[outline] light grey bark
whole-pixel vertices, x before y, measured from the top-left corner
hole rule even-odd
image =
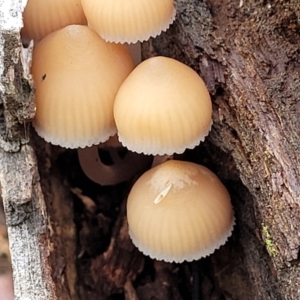
[[[0,177],[3,201],[8,231],[12,262],[14,282],[15,299],[30,300],[43,300],[56,299],[55,288],[51,278],[51,272],[48,262],[50,244],[48,235],[47,218],[44,200],[39,181],[36,158],[33,150],[29,143],[27,131],[28,127],[27,123],[34,115],[34,108],[32,82],[29,72],[31,56],[30,49],[24,50],[21,45],[19,32],[22,25],[22,12],[27,1],[15,0],[2,0],[0,4],[0,122]]]

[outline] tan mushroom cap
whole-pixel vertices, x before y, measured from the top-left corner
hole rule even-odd
[[[32,39],[38,41],[50,33],[71,24],[79,24],[84,25],[88,23],[83,12],[80,0],[28,0],[28,1],[23,13],[23,17],[24,27],[21,31],[21,35],[24,41],[27,42]]]
[[[176,12],[175,11],[173,0],[154,0],[150,1],[146,0],[124,0],[120,1],[116,0],[82,0],[82,5],[90,26],[98,32],[106,41],[119,43],[134,43],[138,41],[144,41],[150,38],[158,35],[163,31],[167,30],[170,24],[174,21]]]
[[[170,160],[152,169],[142,175],[134,185],[128,197],[127,210],[130,237],[139,250],[152,258],[169,262],[193,261],[209,255],[226,242],[233,229],[234,221],[233,211],[229,195],[226,189],[215,174],[203,166],[188,162]]]
[[[90,146],[105,141],[117,132],[113,116],[113,104],[118,88],[135,66],[127,48],[123,45],[109,44],[99,37],[96,32],[86,26],[76,25],[70,25],[49,35],[41,41],[33,51],[32,73],[36,87],[35,99],[36,105],[36,114],[33,124],[38,134],[48,142],[68,148],[74,148]]]
[[[163,57],[154,57],[144,61],[136,67],[123,83],[120,88],[116,97],[114,108],[115,121],[118,129],[118,133],[121,143],[129,149],[140,153],[158,155],[181,153],[187,148],[193,148],[203,140],[210,130],[212,122],[212,105],[208,91],[203,81],[196,72],[184,64],[174,59]]]

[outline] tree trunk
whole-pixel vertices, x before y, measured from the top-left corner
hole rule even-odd
[[[143,57],[163,55],[175,58],[189,65],[203,77],[212,96],[214,125],[208,139],[200,146],[177,157],[206,165],[218,174],[230,191],[235,211],[236,223],[233,235],[226,244],[209,257],[193,263],[171,264],[153,261],[138,252],[128,237],[125,210],[126,197],[134,180],[111,187],[101,187],[88,180],[80,169],[76,151],[51,146],[36,136],[27,123],[34,115],[32,80],[28,74],[29,62],[18,41],[21,22],[22,1],[13,0],[8,3],[0,2],[0,71],[1,104],[0,177],[12,258],[16,299],[142,299],[237,299],[242,300],[265,299],[299,299],[300,281],[299,258],[300,236],[298,232],[300,225],[300,142],[300,0],[276,0],[272,1],[254,0],[240,1],[222,0],[177,0],[177,19],[166,33],[143,44]]]
[[[164,55],[176,58],[186,63],[202,74],[213,96],[214,110],[214,127],[204,148],[222,178],[232,181],[233,176],[240,178],[241,183],[227,184],[231,189],[237,217],[236,233],[239,240],[238,255],[241,259],[240,263],[246,271],[248,279],[245,286],[250,296],[233,294],[234,278],[222,280],[222,276],[219,283],[233,298],[244,299],[299,299],[299,225],[300,177],[299,166],[300,148],[299,144],[300,128],[299,116],[300,112],[300,1],[227,1],[212,0],[208,1],[177,1],[178,12],[177,21],[168,33],[153,40],[144,46],[144,55]],[[236,273],[234,263],[226,266],[226,272],[222,271],[223,276]],[[264,255],[258,241],[264,244],[269,255]],[[220,262],[212,256],[213,265]],[[242,183],[247,188],[247,192],[241,187]]]

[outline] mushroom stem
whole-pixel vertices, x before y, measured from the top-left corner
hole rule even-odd
[[[93,181],[101,185],[114,185],[131,179],[135,175],[147,169],[151,164],[152,157],[131,152],[124,147],[114,147],[112,146],[108,147],[100,145],[78,149],[78,156],[81,167],[86,176]],[[98,151],[106,151],[107,161],[100,156]]]
[[[135,65],[137,65],[142,61],[141,52],[141,43],[139,42],[138,42],[131,44],[125,43],[125,45],[128,49],[134,61]]]
[[[151,168],[152,168],[165,162],[169,160],[172,160],[174,157],[174,155],[156,155],[153,160]]]

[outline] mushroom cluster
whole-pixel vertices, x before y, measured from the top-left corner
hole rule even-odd
[[[151,164],[152,155],[161,156],[181,153],[198,145],[209,133],[212,123],[212,104],[204,82],[196,72],[186,65],[174,59],[166,57],[152,57],[140,63],[140,59],[133,58],[128,44],[140,42],[156,36],[167,29],[174,20],[176,14],[173,0],[136,1],[76,0],[28,0],[24,13],[24,27],[21,32],[24,45],[33,39],[36,43],[33,52],[32,73],[36,89],[35,97],[36,113],[33,123],[36,132],[48,142],[68,148],[78,148],[79,162],[89,178],[102,185],[113,185],[132,178]],[[143,252],[153,258],[179,262],[196,259],[211,253],[226,241],[232,230],[234,222],[233,213],[228,193],[217,177],[204,167],[190,163],[171,160],[153,167],[138,179],[129,195],[127,208],[130,233],[133,243]],[[112,163],[106,164],[100,158],[100,151],[108,152]]]

